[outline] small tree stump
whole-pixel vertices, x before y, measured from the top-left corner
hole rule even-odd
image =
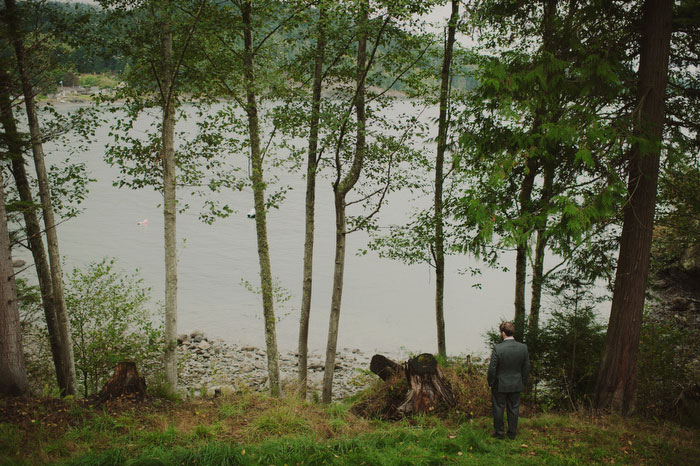
[[[430,354],[424,353],[400,365],[381,355],[373,356],[369,369],[386,381],[390,376],[401,372],[405,373],[409,388],[404,400],[396,409],[396,413],[399,417],[414,413],[427,413],[433,411],[441,400],[451,407],[457,404],[452,390],[445,381],[435,358]]]
[[[139,376],[135,362],[119,362],[115,368],[113,376],[107,382],[98,397],[98,402],[101,403],[108,400],[124,396],[140,400],[146,395],[146,385],[144,377]]]

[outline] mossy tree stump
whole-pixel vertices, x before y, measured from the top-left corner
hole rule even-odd
[[[386,381],[392,376],[403,372],[408,383],[409,389],[403,402],[396,409],[397,414],[404,416],[412,414],[428,413],[434,411],[441,401],[452,407],[457,404],[451,388],[446,382],[434,356],[425,352],[409,360],[403,364],[396,363],[381,355],[373,356],[370,366],[370,370]]]

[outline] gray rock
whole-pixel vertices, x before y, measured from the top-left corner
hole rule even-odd
[[[212,346],[210,343],[205,340],[203,340],[199,342],[197,346],[198,348],[204,351],[209,350]]]
[[[266,353],[261,349],[251,346],[238,347],[220,340],[209,340],[202,334],[196,336],[200,341],[183,344],[177,348],[183,365],[180,371],[179,386],[190,395],[196,391],[196,396],[217,396],[217,388],[222,393],[232,393],[236,391],[234,385],[262,391],[268,390],[269,386],[267,368]],[[359,350],[339,354],[334,372],[334,384],[333,391],[334,399],[341,399],[360,389],[353,381],[356,374],[355,368],[368,368],[369,361]],[[320,392],[324,370],[324,360],[319,354],[309,353],[309,399],[313,399],[313,391]],[[295,352],[290,352],[280,358],[280,377],[282,382],[296,380],[298,359]]]

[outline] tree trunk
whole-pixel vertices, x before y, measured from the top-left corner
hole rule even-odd
[[[0,395],[26,395],[29,391],[29,386],[27,378],[22,347],[22,341],[15,283],[11,254],[9,234],[5,208],[4,185],[1,171],[0,173]]]
[[[171,26],[167,19],[161,24],[161,77],[162,137],[161,157],[163,165],[163,196],[165,271],[165,340],[166,346],[164,358],[165,379],[171,391],[175,391],[177,387],[177,320],[178,316],[177,303],[178,278],[177,267],[177,242],[176,227],[177,205],[176,180],[176,168],[174,144],[175,118],[176,99],[174,95],[173,84],[174,76],[172,34]]]
[[[448,36],[445,45],[441,75],[440,108],[438,130],[438,139],[435,168],[435,193],[434,197],[435,241],[436,289],[435,297],[438,352],[441,356],[446,357],[446,346],[444,312],[445,261],[444,244],[444,215],[443,192],[444,176],[443,172],[445,155],[447,144],[450,73],[456,28],[459,15],[459,0],[452,0],[452,10],[448,28]]]
[[[539,317],[543,284],[543,276],[544,260],[546,252],[546,246],[549,236],[547,230],[548,215],[546,211],[547,206],[551,199],[554,174],[554,167],[552,161],[545,162],[542,196],[540,200],[541,216],[542,217],[536,229],[536,237],[535,256],[532,274],[531,296],[530,311],[528,321],[527,343],[532,357],[537,348],[537,344],[539,324]]]
[[[523,231],[523,237],[519,239],[516,252],[515,287],[515,294],[514,305],[515,309],[514,322],[516,332],[515,337],[518,341],[522,341],[524,333],[525,316],[526,308],[525,298],[527,267],[527,260],[528,242],[530,235]],[[530,215],[532,200],[531,198],[534,182],[537,172],[538,167],[536,161],[529,157],[526,162],[526,173],[521,188],[519,196],[520,212],[521,216]]]
[[[321,97],[326,38],[325,33],[325,6],[320,3],[317,30],[317,39],[314,68],[312,105],[311,112],[307,169],[305,211],[305,234],[303,268],[302,297],[298,351],[299,364],[298,373],[298,385],[299,395],[302,399],[306,399],[307,387],[308,339],[312,290],[312,278],[314,243],[314,229],[315,199],[318,143]]]
[[[10,98],[10,77],[4,70],[0,75],[0,117],[4,131],[5,143],[11,160],[12,172],[23,207],[22,210],[29,247],[32,253],[37,275],[46,322],[52,356],[56,373],[58,386],[61,392],[65,392],[67,388],[65,380],[65,371],[62,359],[62,350],[55,310],[53,304],[50,270],[42,238],[41,226],[35,212],[34,202],[24,164],[23,145],[17,129]]]
[[[673,3],[668,0],[645,0],[643,8],[642,29],[638,78],[637,108],[635,118],[635,136],[645,139],[642,143],[637,142],[632,146],[628,167],[629,174],[628,185],[629,199],[623,209],[624,217],[611,311],[603,356],[598,375],[596,390],[596,405],[600,408],[611,408],[626,414],[633,412],[638,347],[649,262],[657,188],[661,142],[665,109],[665,94],[668,76],[668,67]]]
[[[252,172],[251,176],[253,186],[257,240],[263,305],[270,391],[273,396],[279,396],[279,377],[278,354],[276,335],[272,278],[266,222],[265,197],[265,184],[263,178],[263,167],[260,143],[258,113],[255,90],[254,57],[252,34],[252,28],[251,5],[250,1],[244,1],[241,7],[243,25],[245,52],[244,56],[245,64],[245,82],[247,102],[246,111],[248,119]]]
[[[525,300],[526,286],[528,245],[531,235],[529,227],[525,225],[523,233],[517,244],[515,279],[515,297],[514,304],[515,308],[514,321],[516,330],[515,337],[518,341],[523,341],[526,312],[526,304]],[[536,153],[530,153],[526,160],[524,180],[519,195],[520,216],[524,217],[533,213],[532,191],[539,168],[540,162]],[[557,0],[543,0],[542,30],[542,48],[544,52],[552,53],[553,28],[556,12]],[[542,122],[547,114],[547,108],[545,102],[540,101],[536,110],[531,133],[535,134],[542,131]],[[548,81],[548,69],[545,63],[544,72],[544,80]]]
[[[367,53],[366,47],[367,43],[368,5],[366,1],[361,1],[359,5],[358,32],[358,42],[355,104],[357,120],[356,143],[352,167],[341,181],[340,176],[340,167],[338,167],[338,177],[333,185],[334,193],[336,217],[336,236],[335,259],[332,296],[322,395],[322,403],[330,403],[332,399],[332,386],[338,335],[339,321],[343,284],[343,279],[345,260],[346,236],[346,195],[352,189],[359,179],[363,165],[366,147],[365,127],[366,123],[365,108],[365,84]],[[340,163],[339,157],[336,163]]]
[[[515,287],[515,297],[514,301],[515,313],[514,312],[515,338],[521,342],[524,334],[525,314],[525,294],[526,282],[527,260],[527,245],[518,245],[516,251]]]
[[[32,143],[32,151],[36,169],[47,240],[54,303],[60,337],[62,342],[64,369],[64,376],[66,387],[64,395],[77,395],[77,390],[73,349],[63,290],[61,263],[56,226],[48,178],[44,158],[41,133],[38,117],[35,110],[33,90],[26,65],[24,45],[17,16],[15,0],[5,0],[7,21],[15,50],[18,68],[21,80]]]
[[[536,347],[539,324],[539,313],[541,305],[541,299],[543,283],[543,274],[545,250],[548,237],[545,226],[536,228],[536,238],[535,255],[532,273],[531,296],[530,310],[528,320],[527,343],[530,350],[531,357]]]
[[[339,320],[343,287],[346,241],[346,227],[345,196],[335,191],[336,231],[335,258],[334,266],[332,298],[331,306],[325,364],[322,393],[322,403],[330,403],[332,399],[332,387],[335,363],[339,325]]]

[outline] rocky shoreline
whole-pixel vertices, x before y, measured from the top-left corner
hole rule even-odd
[[[251,346],[242,346],[208,338],[202,332],[196,331],[178,338],[178,353],[180,364],[178,385],[182,395],[192,397],[212,397],[217,395],[251,390],[256,391],[264,391],[269,389],[267,367],[267,359],[265,350]],[[361,350],[345,348],[343,352],[337,352],[333,386],[333,400],[340,400],[366,387],[376,376],[367,374],[371,356],[365,355]],[[324,368],[325,357],[315,352],[310,352],[308,359],[308,398],[312,400],[320,398]],[[289,352],[279,354],[279,362],[281,386],[284,393],[292,392],[296,383],[298,362],[296,353]]]

